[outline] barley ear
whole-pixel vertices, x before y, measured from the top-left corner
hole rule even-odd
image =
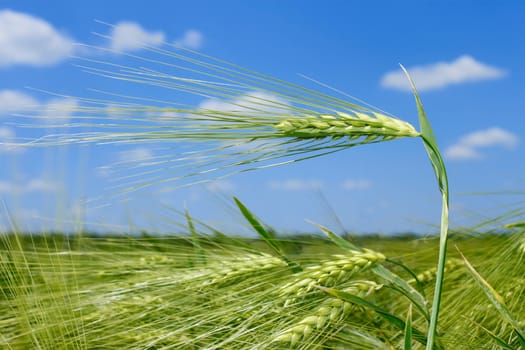
[[[383,141],[406,137],[417,137],[421,135],[412,125],[404,121],[375,112],[366,113],[358,112],[348,113],[336,112],[337,116],[324,114],[318,115],[294,116],[279,122],[273,126],[285,137],[291,137],[299,139],[307,139],[324,138],[328,137],[338,139],[338,138],[347,137],[351,140],[364,139],[359,143],[366,143],[374,141]]]
[[[354,251],[347,255],[334,255],[331,260],[326,260],[317,265],[306,268],[301,272],[295,275],[295,279],[291,282],[281,287],[278,292],[279,296],[283,298],[285,308],[306,297],[311,293],[316,291],[318,286],[333,287],[344,282],[349,280],[358,273],[368,270],[386,260],[383,254],[367,249],[362,251]]]
[[[350,302],[335,298],[329,298],[321,303],[318,308],[314,310],[295,325],[285,330],[273,339],[273,342],[284,343],[288,343],[292,349],[298,346],[300,342],[304,342],[313,337],[321,333],[326,333],[328,329],[336,332],[336,327],[348,317],[353,314],[358,310],[359,306]],[[351,286],[344,289],[345,292],[354,294],[364,298],[370,295],[376,291],[382,288],[382,286],[372,281],[356,281]]]

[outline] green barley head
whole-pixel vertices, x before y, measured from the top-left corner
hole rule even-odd
[[[179,48],[146,48],[144,55],[120,53],[132,63],[123,65],[86,58],[79,58],[81,68],[90,73],[137,86],[138,91],[153,89],[168,91],[178,98],[161,100],[142,92],[140,96],[123,95],[114,92],[96,91],[99,98],[74,98],[79,102],[72,115],[56,110],[53,115],[57,128],[67,128],[67,132],[44,136],[32,144],[108,143],[148,145],[155,148],[150,157],[137,162],[112,164],[113,169],[126,169],[126,178],[118,178],[119,190],[125,192],[161,184],[166,189],[222,178],[240,172],[290,163],[339,151],[355,146],[409,137],[419,137],[420,133],[410,124],[374,109],[292,84],[195,52]],[[186,98],[201,99],[198,105],[182,103]]]

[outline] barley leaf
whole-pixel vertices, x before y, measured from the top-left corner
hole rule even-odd
[[[252,250],[252,247],[245,241],[241,239],[235,238],[225,233],[197,218],[191,217],[192,222],[194,226],[197,224],[205,230],[210,232],[209,233],[214,237],[206,243],[211,244],[218,244],[218,242],[226,243],[227,242],[232,245],[247,250]],[[185,217],[185,212],[174,208],[165,204],[161,203],[161,206],[169,211],[174,213],[180,216]],[[170,218],[164,217],[162,219],[174,225],[182,227],[184,229],[188,228],[182,225],[176,220]],[[202,243],[203,236],[200,236],[201,241]]]
[[[332,231],[325,227],[319,224],[313,223],[316,226],[335,244],[340,248],[346,250],[353,251],[360,250],[359,248],[352,243],[344,239]]]
[[[426,296],[425,294],[424,287],[420,281],[419,280],[417,274],[413,271],[409,267],[398,261],[390,259],[387,259],[388,262],[400,267],[412,277],[416,283],[416,285],[415,290],[419,293],[420,293],[422,297],[426,300]],[[411,284],[402,279],[408,286],[411,286]]]
[[[379,265],[372,268],[372,272],[391,283],[391,288],[392,288],[406,297],[413,303],[422,314],[428,322],[430,318],[428,307],[428,303],[424,296],[420,293],[403,279],[391,271],[387,269],[383,265]]]
[[[242,214],[252,227],[263,239],[274,252],[277,256],[287,263],[287,264],[293,272],[299,272],[303,269],[299,265],[288,258],[279,244],[277,239],[266,229],[249,209],[237,198],[233,197],[236,204],[240,210]]]
[[[402,70],[404,71],[411,85],[416,102],[421,132],[421,136],[424,142],[424,145],[433,167],[439,186],[441,192],[446,193],[447,201],[448,203],[448,180],[444,163],[440,153],[436,138],[427,116],[420,98],[412,79],[405,67],[401,65]]]
[[[374,311],[379,314],[379,315],[401,331],[404,331],[406,327],[406,322],[396,316],[391,314],[387,311],[376,305],[364,299],[357,296],[340,290],[318,286],[318,288],[332,296],[345,301],[356,304],[361,305]],[[414,339],[424,345],[427,343],[427,339],[423,332],[411,326],[411,331]],[[437,344],[435,348],[440,348]]]
[[[206,258],[205,253],[200,243],[199,235],[196,230],[194,225],[193,220],[187,208],[185,208],[185,215],[187,223],[195,253],[195,258],[197,265],[201,265],[206,263]]]
[[[448,179],[446,170],[435,136],[428,119],[415,85],[407,70],[401,65],[402,70],[404,71],[411,85],[416,102],[423,142],[434,171],[442,197],[442,209],[440,231],[440,240],[436,282],[428,335],[429,340],[427,344],[426,350],[432,350],[434,345],[434,337],[436,337],[444,275],[448,235],[448,227],[449,221],[448,216],[449,196]]]

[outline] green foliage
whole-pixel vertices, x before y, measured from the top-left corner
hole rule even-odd
[[[301,236],[293,240],[272,234],[273,242],[284,251],[291,251],[292,244],[297,248],[286,256],[304,268],[300,273],[293,272],[286,261],[267,253],[274,253],[263,238],[257,239],[216,236],[211,229],[202,232],[199,225],[194,225],[194,235],[157,237],[150,235],[121,237],[3,234],[0,239],[0,348],[87,349],[103,348],[170,349],[290,349],[404,349],[410,341],[412,349],[424,349],[429,321],[424,309],[413,302],[423,298],[423,305],[430,303],[424,295],[432,295],[436,273],[434,263],[438,242],[433,239],[352,237],[353,252],[373,250],[395,258],[398,264],[389,263],[391,257],[367,269],[359,269],[342,279],[334,279],[323,286],[324,278],[311,290],[289,303],[284,302],[291,297],[282,293],[287,286],[321,270],[338,267],[327,263],[346,254],[350,260],[358,258],[345,245],[339,246],[319,236]],[[520,341],[515,330],[488,298],[465,266],[455,264],[448,267],[443,292],[443,306],[436,348],[451,349],[519,349]],[[521,238],[521,231],[498,236],[490,234],[471,237],[451,238],[476,265],[476,270],[498,285],[507,309],[521,328],[525,312],[523,296],[525,269],[513,243]],[[413,276],[425,276],[421,292],[403,288],[416,284]],[[448,251],[452,258],[460,257],[457,251]],[[331,233],[336,242],[347,241]],[[198,237],[200,248],[195,249],[194,238]],[[197,265],[202,253],[207,259]]]
[[[505,304],[504,298],[491,286],[489,282],[484,279],[476,270],[468,260],[460,253],[471,275],[482,289],[487,297],[494,306],[504,320],[510,324],[513,328],[519,340],[520,345],[525,348],[525,332],[521,328],[519,323],[511,314]]]

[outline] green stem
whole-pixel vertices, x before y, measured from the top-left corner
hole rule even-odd
[[[446,259],[448,228],[449,221],[448,216],[448,197],[446,192],[442,192],[442,208],[441,223],[440,236],[439,251],[437,272],[436,281],[429,328],[428,330],[426,350],[432,350],[434,347],[434,340],[436,335],[441,299],[444,276],[444,272]]]
[[[418,94],[415,85],[408,72],[403,66],[401,66],[407,76],[412,87],[418,111],[422,139],[437,180],[439,189],[442,195],[442,210],[440,230],[440,239],[436,283],[427,338],[426,350],[433,350],[436,336],[440,306],[445,267],[449,220],[448,218],[449,196],[448,179],[445,165],[437,144],[437,141]]]

